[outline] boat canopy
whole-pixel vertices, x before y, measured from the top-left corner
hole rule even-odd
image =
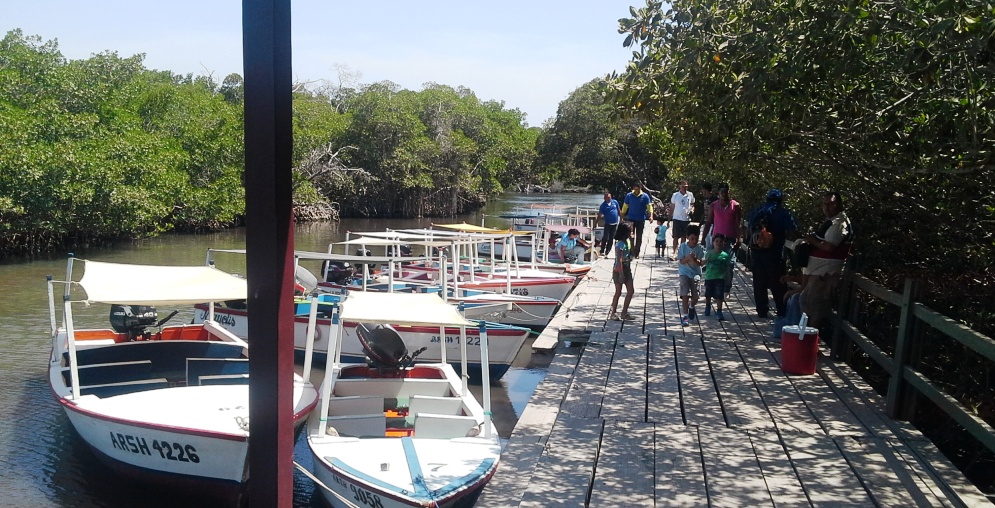
[[[165,266],[110,263],[77,259],[85,263],[84,275],[78,283],[86,291],[87,302],[129,305],[184,305],[209,302],[247,299],[247,285],[246,280],[209,266]]]
[[[423,293],[395,293],[361,292],[349,292],[342,305],[341,319],[354,322],[418,326],[419,325],[434,325],[475,327],[476,323],[467,320],[459,312],[456,307],[443,301],[438,295]]]
[[[432,247],[448,247],[454,243],[468,243],[466,239],[461,242],[459,238],[449,238],[442,240],[433,240],[425,238],[418,240],[406,240],[379,238],[373,238],[364,236],[340,242],[335,242],[334,245],[387,246],[412,245]],[[362,262],[377,261],[368,257],[361,257],[357,262]],[[410,261],[412,257],[394,257],[393,260],[399,260]]]
[[[554,225],[550,224],[546,224],[542,227],[548,231],[560,233],[567,233],[571,229],[577,229],[580,234],[584,235],[588,234],[592,231],[589,227],[577,225],[570,225],[558,224]]]
[[[442,228],[454,230],[462,232],[473,233],[509,234],[510,230],[504,229],[505,230],[469,224],[464,222],[465,223],[453,224],[439,224],[433,223],[432,226]]]

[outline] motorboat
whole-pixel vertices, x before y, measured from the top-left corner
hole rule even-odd
[[[158,309],[169,306],[187,309],[194,303],[246,299],[246,281],[209,266],[157,266],[120,264],[70,258],[65,281],[54,281],[50,275],[48,285],[52,337],[49,374],[50,389],[80,436],[99,458],[120,474],[173,490],[237,504],[248,479],[249,405],[248,344],[218,324],[209,304],[207,317],[198,324],[167,324],[177,311],[159,320]],[[296,373],[293,382],[293,419],[298,430],[318,401],[317,389]],[[76,305],[109,304],[110,329],[77,329],[72,308]],[[66,283],[62,299],[62,322],[57,325],[54,283]],[[74,301],[72,288],[79,286],[86,296]],[[74,268],[83,265],[82,278],[74,279]]]
[[[484,371],[488,368],[488,329],[480,328],[480,346],[470,346],[466,332],[473,325],[453,307],[432,294],[355,292],[334,305],[332,318],[336,331],[332,339],[333,354],[327,355],[319,408],[308,421],[307,442],[313,461],[312,474],[325,500],[335,507],[443,507],[472,506],[481,490],[497,469],[500,459],[501,445],[491,418],[489,376],[484,374],[483,405],[470,393],[466,377],[460,378],[449,363],[414,363],[423,349],[410,350],[393,328],[398,325],[454,328],[460,330],[460,360],[465,366],[469,349],[479,349]],[[342,364],[340,355],[345,323],[358,323],[358,333],[370,362],[366,365]],[[439,352],[445,360],[445,348]]]

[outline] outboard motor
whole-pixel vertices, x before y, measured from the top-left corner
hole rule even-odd
[[[145,329],[156,324],[158,317],[154,306],[111,305],[109,320],[114,331],[120,333],[127,333],[129,340],[148,340],[150,335]]]
[[[371,251],[362,249],[357,249],[356,254],[358,256],[372,256]],[[356,273],[361,276],[363,271],[363,264],[356,264],[355,267]],[[368,274],[372,276],[376,268],[376,264],[368,264]]]
[[[341,285],[345,285],[353,277],[354,271],[352,267],[350,267],[344,263],[336,261],[323,261],[322,271],[325,275],[325,281]]]
[[[359,339],[366,353],[370,367],[380,370],[396,370],[408,368],[413,365],[416,357],[426,350],[425,346],[417,350],[410,356],[403,341],[393,326],[381,324],[371,328],[366,324],[360,323],[357,327]]]

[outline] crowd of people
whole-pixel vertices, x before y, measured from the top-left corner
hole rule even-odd
[[[681,181],[676,192],[654,214],[653,199],[641,182],[635,182],[620,204],[609,192],[605,194],[597,215],[604,227],[600,251],[602,257],[614,252],[613,277],[615,292],[609,314],[612,320],[630,319],[629,308],[633,290],[633,261],[640,257],[646,221],[655,221],[655,254],[677,263],[681,323],[686,326],[698,319],[697,306],[701,297],[699,287],[704,282],[703,316],[724,320],[723,303],[731,290],[736,259],[741,256],[752,274],[755,311],[760,318],[771,318],[771,307],[781,323],[790,316],[793,321],[802,313],[808,314],[810,326],[823,327],[828,325],[845,262],[852,249],[854,234],[852,223],[845,213],[843,196],[838,192],[826,192],[821,197],[821,208],[826,219],[810,233],[802,234],[793,213],[784,205],[784,194],[778,189],[769,189],[763,202],[747,212],[739,202],[732,198],[728,184],[701,184],[701,207],[685,181]],[[692,223],[696,208],[702,213],[700,222]],[[672,239],[668,256],[667,233]]]

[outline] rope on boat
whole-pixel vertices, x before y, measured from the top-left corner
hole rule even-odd
[[[293,462],[296,469],[312,480],[320,487],[333,495],[342,503],[351,508],[363,508],[349,500],[327,486],[309,471],[296,461]]]

